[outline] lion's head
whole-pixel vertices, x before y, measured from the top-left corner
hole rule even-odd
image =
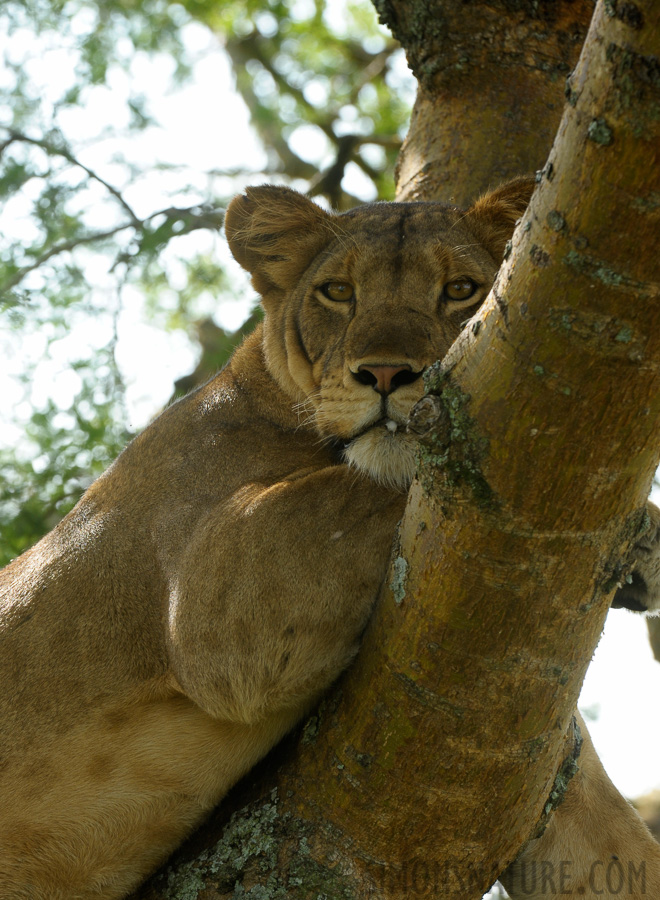
[[[339,215],[326,212],[304,196],[288,188],[269,186],[249,188],[230,203],[224,223],[233,257],[250,272],[265,309],[264,340],[266,361],[270,372],[300,411],[301,422],[316,429],[323,438],[341,443],[346,461],[380,481],[407,488],[415,471],[414,440],[405,430],[410,410],[423,393],[422,374],[426,368],[444,355],[462,328],[488,294],[515,223],[527,205],[534,180],[518,179],[481,198],[467,212],[439,203],[373,203]]]

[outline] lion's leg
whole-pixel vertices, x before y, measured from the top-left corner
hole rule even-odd
[[[168,621],[168,649],[172,672],[184,692],[214,718],[252,725],[273,717],[301,715],[352,659],[386,573],[394,534],[406,496],[388,491],[343,466],[331,466],[268,486],[247,485],[209,514],[198,527],[172,587]]]
[[[653,838],[638,814],[618,792],[607,775],[596,753],[584,723],[578,714],[578,719],[584,742],[578,762],[579,770],[570,782],[565,799],[554,813],[543,835],[528,844],[501,880],[513,900],[544,900],[565,895],[579,897],[585,900],[601,900],[612,897],[624,897],[628,900],[649,900],[660,897],[660,845]]]

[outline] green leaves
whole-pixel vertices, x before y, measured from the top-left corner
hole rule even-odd
[[[0,6],[0,377],[7,367],[10,390],[0,390],[0,562],[20,552],[54,524],[123,446],[136,416],[123,379],[129,378],[123,346],[146,324],[187,337],[201,356],[193,373],[169,372],[178,392],[189,389],[223,365],[243,330],[237,316],[234,333],[213,321],[223,304],[235,304],[237,276],[228,275],[226,248],[218,236],[228,198],[248,182],[288,181],[339,208],[393,192],[392,172],[413,94],[398,47],[378,25],[369,1],[326,3],[314,0],[186,0],[182,5],[160,0],[5,0]],[[237,87],[265,153],[265,170],[252,171],[241,152],[235,169],[204,171],[173,155],[159,123],[169,97],[173,100],[197,78],[200,65],[224,53],[232,65]],[[197,117],[218,119],[219,152],[237,143],[224,96],[218,94],[198,106]],[[65,373],[76,372],[73,391],[56,389]],[[168,398],[165,393],[137,418],[143,420]],[[16,348],[24,358],[19,375]],[[250,312],[243,297],[243,319]],[[145,365],[151,348],[143,347]]]
[[[0,565],[4,565],[31,545],[56,524],[73,506],[94,478],[101,474],[122,448],[130,436],[123,425],[117,392],[116,373],[110,347],[95,355],[94,360],[82,360],[73,366],[80,379],[80,388],[73,403],[67,408],[60,407],[51,399],[40,409],[34,409],[24,424],[25,434],[14,448],[0,448]]]
[[[364,192],[371,181],[372,197],[391,198],[394,188],[392,173],[413,97],[412,78],[405,73],[402,51],[378,23],[371,3],[286,3],[281,0],[217,3],[188,0],[185,4],[190,13],[226,36],[224,44],[233,64],[238,89],[250,111],[253,124],[274,159],[274,168],[282,174],[311,181],[311,194],[323,194],[337,208],[346,208],[357,203],[357,197],[343,181],[351,167],[364,178]],[[322,149],[311,158],[298,148],[298,132],[306,125],[317,129],[316,145]],[[352,138],[352,152],[346,156],[342,153],[347,136]]]

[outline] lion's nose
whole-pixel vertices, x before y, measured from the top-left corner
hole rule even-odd
[[[372,386],[375,391],[383,395],[388,395],[402,385],[412,383],[420,377],[421,372],[413,372],[411,366],[406,364],[401,366],[377,365],[359,365],[357,373],[352,374],[360,383]]]

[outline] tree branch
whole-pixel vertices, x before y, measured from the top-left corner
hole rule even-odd
[[[103,241],[131,228],[137,231],[146,229],[150,222],[161,216],[171,219],[186,222],[185,226],[177,236],[201,229],[217,229],[221,227],[224,214],[216,210],[206,210],[198,205],[185,208],[169,207],[155,212],[143,219],[137,218],[128,222],[124,222],[110,229],[94,232],[57,243],[42,253],[31,263],[21,268],[0,286],[0,295],[16,287],[30,273],[37,270],[52,258],[60,254],[73,251],[79,247]],[[123,256],[117,262],[126,261],[127,257]]]
[[[495,4],[481,0],[470,3],[468,15],[463,0],[432,0],[422,6],[403,0],[376,0],[376,6],[397,37],[408,33],[406,50],[410,67],[421,80],[409,130],[396,168],[399,199],[438,199],[464,206],[486,189],[512,177],[541,168],[559,124],[563,103],[561,88],[576,59],[590,23],[594,7],[594,0],[560,0],[539,4],[532,0]]]
[[[30,144],[42,148],[49,156],[60,156],[73,165],[83,170],[90,178],[103,186],[119,203],[128,214],[133,224],[140,225],[140,220],[119,190],[109,183],[96,172],[76,158],[69,149],[62,145],[57,145],[52,142],[42,138],[33,138],[21,132],[11,131],[8,139],[0,148],[0,153],[12,143],[18,142]]]

